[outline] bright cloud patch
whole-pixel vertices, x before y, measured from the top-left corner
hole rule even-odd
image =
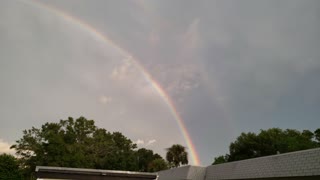
[[[147,146],[152,145],[157,141],[154,139],[151,140],[150,139],[146,145]]]
[[[0,140],[0,154],[4,153],[13,154],[14,154],[14,150],[12,149],[10,149],[11,144],[1,139]]]
[[[156,144],[156,140],[154,139],[153,139],[146,141],[139,139],[133,143],[136,143],[137,145],[144,146],[149,146],[154,144],[155,142]]]
[[[132,75],[137,73],[137,71],[135,71],[135,69],[132,63],[132,58],[130,57],[126,59],[125,59],[121,65],[113,69],[111,76],[112,79],[117,80],[126,80],[132,76]]]
[[[112,97],[104,96],[104,95],[100,97],[99,100],[102,104],[107,104],[112,102]]]
[[[140,139],[138,139],[135,143],[138,145],[143,145],[144,143],[144,141]]]

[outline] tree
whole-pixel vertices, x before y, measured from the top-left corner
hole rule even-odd
[[[223,156],[222,155],[214,158],[214,162],[211,164],[214,165],[228,162],[228,156],[227,155]]]
[[[154,159],[154,154],[152,150],[144,149],[146,148],[143,148],[139,149],[136,153],[137,160],[138,166],[138,171],[145,172],[149,171],[148,170],[149,163],[151,163]]]
[[[166,158],[169,163],[171,167],[179,167],[181,165],[188,164],[188,153],[186,152],[186,148],[183,146],[178,144],[174,144],[169,148],[167,148]]]
[[[320,128],[316,129],[318,130],[315,130],[314,134],[315,138],[316,139],[318,144],[320,145]]]
[[[39,128],[32,127],[31,129],[23,131],[23,137],[16,142],[11,148],[15,149],[18,156],[21,157],[21,165],[26,173],[28,178],[32,177],[35,167],[40,165],[47,166],[75,167],[78,168],[95,168],[117,170],[133,170],[137,169],[137,166],[135,154],[136,144],[119,132],[110,133],[103,129],[96,127],[93,120],[88,120],[83,117],[81,117],[75,120],[71,117],[66,120],[61,120],[57,123],[46,123]]]
[[[156,172],[168,169],[168,165],[166,161],[162,158],[158,158],[154,159],[150,164],[149,162],[148,168],[148,172]]]
[[[0,157],[0,180],[14,179],[18,179],[17,180],[22,178],[21,173],[19,169],[19,165],[17,160],[14,156],[7,154],[1,154]]]
[[[261,130],[259,134],[251,133],[242,133],[236,140],[230,144],[229,149],[229,154],[215,158],[214,163],[223,163],[224,161],[228,162],[246,159],[276,154],[308,149],[318,147],[320,146],[314,139],[320,138],[320,129],[316,130],[314,134],[308,130],[304,130],[301,132],[297,130],[292,129],[288,129],[284,130],[277,128],[273,128],[266,130]]]
[[[138,167],[137,165],[138,169],[135,171],[148,172],[154,172],[162,170],[167,169],[167,164],[165,161],[159,154],[155,153],[151,150],[145,148],[141,148],[136,151],[135,155],[137,159]]]
[[[255,150],[257,149],[257,136],[253,133],[242,133],[237,139],[236,141],[230,144],[229,151],[230,151],[229,160],[233,161],[237,160],[246,159],[253,157],[257,157],[260,155],[259,151]]]

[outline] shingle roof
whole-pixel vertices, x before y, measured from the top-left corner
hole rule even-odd
[[[315,148],[317,149],[313,149],[282,154],[251,159],[227,163],[209,166],[208,167],[186,166],[182,167],[159,172],[159,180],[180,180],[184,179],[193,180],[205,180],[238,179],[256,179],[260,178],[303,177],[300,179],[305,179],[305,177],[315,177],[320,179],[320,148]]]
[[[204,167],[193,166],[187,165],[189,166],[185,166],[177,168],[167,170],[163,171],[161,171],[157,174],[159,175],[158,180],[190,180],[199,179],[203,180],[205,176],[205,174],[206,168]]]
[[[114,179],[119,179],[123,180],[127,179],[134,180],[149,180],[153,179],[153,180],[157,178],[157,174],[153,173],[146,173],[138,172],[124,171],[106,170],[92,169],[72,168],[60,167],[38,166],[36,168],[36,174],[37,178],[41,178],[66,179],[64,178],[71,179],[80,179],[78,180],[97,179],[105,180]]]
[[[239,161],[203,167],[193,166],[185,166],[158,172],[158,176],[158,180],[199,180],[244,179],[272,178],[291,177],[301,177],[301,179],[305,179],[305,177],[312,177],[312,179],[320,179],[320,148],[276,155],[257,158]],[[92,177],[108,179],[114,179],[118,176],[118,179],[156,179],[157,174],[149,173],[142,173],[123,171],[96,170],[90,169],[67,168],[51,167],[44,167],[38,166],[36,172],[38,177],[44,177],[43,175],[50,178],[64,177],[64,178],[68,177],[72,179],[87,179],[89,176]]]
[[[317,149],[313,149],[282,154],[251,159],[216,165],[214,165],[207,167],[206,176],[206,180],[225,179],[240,179],[257,178],[280,177],[288,177],[307,176],[311,176],[320,175],[320,148],[315,148]]]

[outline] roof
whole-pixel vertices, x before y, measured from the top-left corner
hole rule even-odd
[[[158,180],[170,180],[181,179],[186,180],[199,179],[203,180],[205,176],[206,167],[193,166],[187,165],[189,166],[184,166],[177,168],[161,171],[158,173],[159,177]]]
[[[190,165],[158,172],[158,180],[199,180],[242,179],[260,179],[269,178],[276,179],[281,178],[309,179],[307,178],[316,179],[320,179],[320,148],[281,154],[250,159],[215,165],[213,165],[206,167],[190,166]],[[107,180],[111,179],[120,180],[148,180],[157,178],[157,174],[153,173],[146,173],[123,171],[102,170],[90,169],[51,167],[37,166],[36,173],[38,178],[63,178],[84,180],[85,179],[92,179]]]
[[[37,166],[36,169],[36,174],[37,178],[58,178],[79,179],[79,180],[86,179],[98,179],[102,180],[117,179],[126,180],[124,179],[133,180],[139,179],[142,180],[148,180],[155,179],[157,178],[157,174],[153,173],[143,173],[139,172],[123,171],[108,170],[90,169],[75,168],[57,167],[41,166]]]
[[[259,178],[282,177],[296,177],[303,176],[303,177],[320,175],[320,148],[315,148],[317,149],[313,149],[282,154],[251,159],[226,163],[222,164],[214,165],[207,167],[206,175],[206,179],[240,179]]]
[[[306,178],[316,179],[320,179],[320,148],[316,148],[314,149],[306,150],[263,157],[250,159],[215,165],[207,166],[209,167],[186,166],[163,171],[159,171],[159,180],[179,180],[183,179],[194,180],[218,180],[225,179],[223,180],[232,179],[260,179],[270,178],[274,179],[283,178],[308,179]]]

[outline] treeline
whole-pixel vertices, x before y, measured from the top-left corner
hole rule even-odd
[[[230,144],[229,149],[229,153],[225,155],[219,156],[215,158],[213,164],[217,164],[234,161],[265,156],[296,151],[303,150],[320,147],[320,128],[312,132],[308,130],[299,131],[294,129],[288,129],[284,130],[277,128],[273,128],[266,130],[261,130],[258,134],[250,132],[248,133],[242,133],[235,141]]]
[[[34,179],[35,166],[52,166],[63,167],[86,168],[98,169],[119,170],[149,172],[155,172],[188,163],[187,154],[185,147],[178,145],[174,145],[167,149],[167,162],[158,154],[149,149],[144,148],[138,149],[136,144],[119,132],[109,132],[105,129],[99,128],[95,125],[94,120],[89,120],[83,117],[76,119],[70,117],[66,120],[61,120],[57,123],[46,123],[39,128],[32,127],[31,129],[23,131],[23,137],[18,140],[11,148],[15,150],[18,158],[6,154],[0,155],[0,179],[16,179],[21,176],[24,179]],[[12,165],[10,169],[5,167],[7,163]],[[20,169],[11,174],[12,169]],[[6,164],[3,164],[4,160],[6,160]]]
[[[184,146],[177,144],[173,145],[167,149],[166,160],[156,153],[149,149],[143,148],[138,149],[136,144],[119,132],[110,132],[105,129],[97,127],[93,120],[89,120],[83,117],[76,119],[70,117],[66,120],[61,120],[56,123],[46,123],[39,128],[32,127],[31,129],[23,131],[23,135],[11,148],[16,150],[16,157],[6,154],[0,154],[0,179],[34,179],[35,166],[50,166],[101,169],[151,172],[155,172],[182,165],[188,163],[188,155]],[[223,163],[252,158],[320,147],[320,128],[313,132],[306,130],[300,131],[292,129],[283,130],[278,128],[272,128],[267,130],[261,130],[258,134],[250,132],[241,134],[229,147],[229,153],[215,158],[213,164]]]

